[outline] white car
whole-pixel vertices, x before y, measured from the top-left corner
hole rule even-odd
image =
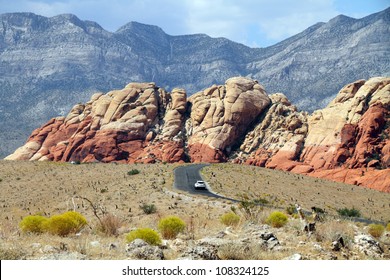
[[[206,189],[206,185],[204,181],[198,181],[194,184],[194,188],[197,189]]]

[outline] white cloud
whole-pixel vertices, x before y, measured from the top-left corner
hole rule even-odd
[[[212,1],[203,0],[192,2],[186,2],[191,13],[185,22],[189,31],[196,33],[199,32],[206,33],[212,36],[222,36],[230,38],[237,41],[248,43],[259,41],[252,35],[263,35],[268,39],[278,41],[302,31],[311,25],[319,21],[326,21],[337,14],[332,5],[332,1],[324,0],[307,0],[303,1],[289,0],[274,0],[270,1],[266,0],[260,0],[222,1],[224,0]]]

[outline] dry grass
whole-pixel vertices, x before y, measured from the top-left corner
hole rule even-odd
[[[87,253],[87,257],[91,259],[118,259],[126,258],[123,253],[125,244],[125,236],[132,228],[148,227],[156,230],[158,222],[161,218],[172,215],[178,216],[188,224],[192,223],[192,230],[193,238],[199,238],[212,231],[222,228],[219,221],[220,215],[225,212],[228,206],[225,202],[205,197],[192,197],[172,190],[173,182],[173,169],[178,165],[161,164],[145,165],[141,164],[133,165],[109,164],[86,164],[74,165],[67,163],[44,162],[0,161],[0,209],[0,244],[19,244],[18,248],[26,248],[31,252],[27,257],[36,258],[44,254],[41,249],[32,250],[31,244],[38,243],[48,245],[60,250],[59,242],[65,243],[73,249]],[[28,215],[40,214],[50,216],[62,213],[69,210],[75,210],[86,217],[89,225],[79,237],[68,237],[62,238],[49,235],[30,235],[21,233],[18,225],[22,218]],[[94,214],[94,210],[90,203],[80,197],[88,198],[96,208],[98,215],[107,227],[107,231],[102,233],[101,224]],[[140,206],[144,204],[154,204],[157,212],[147,215]],[[108,248],[112,242],[117,244],[120,249],[99,251],[100,247]],[[139,170],[141,174],[131,175],[126,174],[133,169]],[[89,243],[97,240],[102,246],[95,247]]]
[[[91,164],[72,165],[67,163],[0,161],[0,251],[0,259],[38,259],[48,254],[66,251],[79,253],[85,255],[87,259],[125,259],[126,234],[135,228],[151,228],[157,230],[158,221],[164,217],[172,215],[180,217],[187,225],[186,231],[178,236],[184,240],[200,239],[224,230],[225,226],[220,221],[220,216],[234,208],[241,219],[234,230],[239,231],[250,221],[263,225],[267,217],[275,209],[255,207],[251,210],[253,214],[246,218],[247,213],[236,203],[218,199],[191,195],[173,190],[173,169],[178,165],[162,164],[147,165]],[[221,164],[207,167],[203,173],[205,178],[215,190],[229,197],[236,197],[244,192],[252,199],[262,198],[277,206],[284,208],[291,203],[298,202],[307,209],[315,205],[333,213],[338,208],[356,206],[364,216],[389,221],[389,195],[353,186],[340,184],[286,173],[248,166]],[[279,229],[272,229],[282,245],[283,250],[272,252],[250,248],[220,248],[221,258],[232,259],[281,259],[297,252],[309,259],[329,259],[330,257],[313,248],[314,243],[321,243],[323,247],[328,246],[336,233],[340,233],[348,238],[352,236],[356,226],[365,231],[361,226],[334,220],[326,221],[324,225],[318,225],[321,235],[309,237],[300,233],[300,220],[289,217],[287,225]],[[18,224],[24,216],[38,214],[50,216],[68,211],[75,210],[85,216],[89,225],[78,235],[62,237],[45,234],[25,234],[20,231]],[[157,212],[147,215],[140,206],[146,204],[154,204]],[[96,213],[107,226],[107,232],[102,233],[101,224],[95,215],[93,205]],[[177,253],[167,251],[166,258],[175,258]],[[126,173],[135,168],[141,172],[131,176]],[[88,198],[92,203],[80,198]]]
[[[271,204],[285,209],[290,204],[298,203],[305,209],[310,210],[313,206],[321,208],[333,215],[337,215],[337,209],[344,208],[354,208],[359,210],[363,217],[386,222],[390,221],[390,193],[385,193],[362,187],[329,181],[281,171],[250,166],[225,163],[227,164],[213,164],[203,169],[202,174],[216,192],[222,195],[238,199],[244,194],[251,199],[266,199]]]

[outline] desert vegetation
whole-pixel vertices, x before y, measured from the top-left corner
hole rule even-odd
[[[159,234],[155,231],[153,229],[147,228],[140,228],[130,232],[126,237],[126,241],[130,243],[136,239],[140,239],[146,242],[151,245],[160,245],[161,243],[161,238]]]
[[[295,211],[293,205],[298,202],[305,209],[310,209],[315,207],[324,211],[328,214],[337,217],[341,215],[349,217],[363,217],[388,223],[390,219],[390,194],[369,189],[362,187],[325,180],[282,171],[243,165],[226,163],[222,164],[212,164],[201,170],[205,180],[213,187],[213,189],[216,193],[243,201],[247,205],[241,205],[250,210],[250,203],[260,202],[264,207],[273,206],[284,210],[292,206],[291,211]]]
[[[237,202],[183,193],[173,189],[173,169],[178,165],[164,164],[145,165],[87,164],[74,165],[66,163],[0,161],[0,170],[2,196],[0,200],[0,259],[140,259],[284,259],[298,256],[302,259],[390,259],[388,245],[390,237],[389,226],[384,226],[390,219],[380,219],[381,215],[390,217],[384,204],[388,201],[388,194],[369,192],[365,194],[370,198],[368,210],[359,206],[362,201],[366,202],[356,186],[337,185],[338,188],[347,188],[356,201],[352,206],[345,197],[344,204],[336,200],[338,207],[325,199],[339,193],[333,182],[319,181],[315,184],[317,179],[300,177],[298,186],[291,185],[295,190],[294,200],[286,198],[293,193],[285,184],[294,183],[293,175],[265,170],[269,174],[262,174],[263,170],[254,167],[219,165],[207,167],[204,172],[212,187],[227,196],[238,198]],[[302,229],[302,222],[298,217],[294,204],[298,200],[305,210],[310,210],[311,206],[333,215],[324,215],[323,220],[316,222],[316,231],[310,235]],[[365,216],[376,213],[375,218],[385,223],[380,227],[352,222],[338,215],[337,209],[353,209],[354,205]],[[373,239],[384,251],[367,254],[358,246],[360,236]],[[146,243],[140,249],[130,245],[138,238]],[[324,198],[317,196],[315,202],[310,200],[319,190],[320,185]],[[133,169],[140,170],[136,176],[129,176],[128,172]],[[285,182],[283,192],[279,189],[279,181]],[[269,182],[264,189],[264,179],[266,175]],[[314,217],[308,216],[308,221],[314,221]],[[230,179],[230,172],[237,176]],[[310,194],[310,184],[314,190]],[[153,250],[145,246],[153,246]]]

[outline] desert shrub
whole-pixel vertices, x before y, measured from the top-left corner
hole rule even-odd
[[[355,232],[354,228],[354,224],[347,221],[336,219],[330,218],[322,223],[316,223],[316,232],[313,234],[317,242],[326,242],[331,243],[337,240],[341,237],[343,240],[346,248],[352,248],[354,241]]]
[[[122,225],[123,223],[121,219],[116,216],[112,214],[107,214],[107,215],[102,216],[100,225],[98,229],[103,233],[107,235],[118,235],[118,230]]]
[[[390,231],[390,222],[389,222],[386,227],[386,231]]]
[[[6,248],[0,247],[0,260],[25,260],[27,255],[27,253],[21,248]]]
[[[161,239],[158,233],[152,229],[148,228],[141,228],[130,232],[126,237],[126,241],[129,242],[131,242],[135,240],[136,239],[141,239],[151,245],[160,245],[161,243]]]
[[[285,210],[287,214],[292,215],[297,213],[296,207],[293,205],[291,204],[287,206]]]
[[[270,203],[269,202],[267,199],[263,198],[257,198],[252,201],[256,204],[261,204],[265,205]]]
[[[266,220],[266,223],[272,226],[277,228],[282,227],[287,223],[288,219],[287,215],[281,212],[277,211],[275,211],[270,214]]]
[[[135,175],[140,173],[141,172],[137,169],[133,169],[129,171],[126,173],[129,175]]]
[[[140,206],[140,207],[146,215],[147,214],[151,214],[156,212],[156,206],[153,204],[145,204],[145,203]]]
[[[314,213],[324,214],[327,212],[325,210],[319,207],[313,207],[311,208]]]
[[[370,224],[368,228],[368,231],[370,235],[377,238],[381,237],[384,232],[385,228],[382,224]]]
[[[337,211],[340,216],[347,217],[359,217],[361,216],[360,211],[356,209],[354,207],[350,209],[347,208],[337,209]]]
[[[35,215],[31,216],[25,216],[19,224],[20,229],[24,232],[41,233],[44,231],[44,225],[47,220],[47,218],[39,215]]]
[[[220,219],[221,223],[227,226],[234,226],[238,225],[239,221],[240,221],[240,217],[236,214],[232,212],[230,212],[221,216]]]
[[[261,209],[253,200],[249,200],[247,196],[243,195],[242,194],[239,204],[239,208],[240,210],[243,214],[246,219],[251,220],[255,220],[257,217]]]
[[[45,230],[50,233],[55,235],[64,236],[68,235],[72,233],[76,233],[80,231],[87,223],[86,219],[79,213],[70,211],[60,215],[55,215],[49,218],[45,223]]]
[[[185,222],[179,218],[175,216],[171,216],[164,218],[159,221],[158,228],[164,238],[168,239],[172,239],[176,237],[177,235],[185,230],[186,226]]]
[[[85,217],[81,214],[77,212],[73,211],[69,211],[62,214],[65,218],[67,218],[73,220],[75,224],[75,228],[76,232],[80,230],[86,225],[87,225],[87,221]]]

